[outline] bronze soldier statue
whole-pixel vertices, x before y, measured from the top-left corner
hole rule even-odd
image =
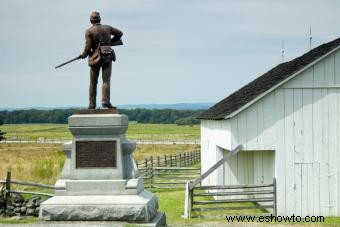
[[[89,98],[89,104],[88,109],[96,109],[96,102],[97,86],[100,69],[102,69],[102,77],[103,81],[102,90],[102,106],[109,108],[114,108],[110,101],[110,81],[112,66],[112,61],[115,61],[116,56],[114,52],[111,48],[112,45],[119,45],[119,43],[123,34],[120,30],[108,25],[101,25],[100,22],[101,20],[99,12],[93,11],[90,16],[90,21],[93,26],[86,30],[85,37],[86,41],[85,46],[83,53],[78,58],[85,58],[89,56],[90,75]]]

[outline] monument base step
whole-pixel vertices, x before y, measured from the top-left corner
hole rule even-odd
[[[137,226],[150,227],[167,226],[166,221],[166,216],[164,212],[157,212],[157,214],[155,216],[150,222],[146,223],[133,223],[133,225]]]
[[[39,217],[43,220],[48,221],[119,221],[149,223],[157,216],[158,203],[157,198],[153,193],[147,191],[143,191],[137,195],[108,195],[74,196],[55,196],[47,200],[41,204]]]
[[[58,190],[55,190],[55,196],[70,196],[93,195],[128,195],[126,194],[134,195],[138,194],[144,190],[143,182],[141,177],[133,179],[127,179],[105,180],[78,180],[60,179],[56,182],[55,186]]]
[[[122,221],[40,221],[39,223],[19,224],[12,224],[9,226],[13,227],[123,227],[129,225],[127,224],[132,224],[133,226],[140,227],[154,227],[167,226],[166,223],[166,217],[164,213],[162,212],[158,212],[155,216],[150,222],[146,223],[138,223],[134,222],[134,223]],[[0,224],[0,226],[8,226],[7,224]]]

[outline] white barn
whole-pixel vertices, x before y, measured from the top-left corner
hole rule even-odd
[[[206,171],[220,159],[226,152],[241,144],[244,149],[205,179],[202,185],[217,185],[271,183],[275,176],[277,183],[277,215],[311,215],[340,216],[340,47],[340,38],[322,45],[291,61],[280,64],[224,99],[200,115],[201,123],[201,150],[202,172]]]

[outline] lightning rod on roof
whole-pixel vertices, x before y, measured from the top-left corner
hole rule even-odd
[[[284,61],[284,55],[285,51],[284,46],[284,41],[282,41],[281,55],[281,60],[283,64]]]
[[[312,29],[310,25],[309,34],[309,48],[311,51],[312,47]]]

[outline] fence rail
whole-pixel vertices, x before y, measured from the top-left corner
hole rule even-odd
[[[190,203],[191,208],[190,215],[192,211],[201,212],[207,212],[221,210],[245,210],[258,209],[267,214],[271,213],[276,216],[276,180],[277,179],[273,178],[273,183],[269,184],[261,184],[239,185],[202,186],[198,187],[194,187],[192,190],[191,205]],[[206,196],[214,197],[214,200],[208,200]]]
[[[3,193],[5,200],[5,209],[7,206],[7,201],[8,203],[10,197],[10,193],[29,194],[37,195],[41,195],[51,197],[53,196],[53,194],[40,192],[27,191],[13,190],[11,189],[11,185],[14,184],[20,185],[29,186],[40,188],[49,189],[55,189],[55,187],[51,185],[42,184],[38,183],[29,182],[18,180],[12,179],[11,176],[11,171],[9,171],[8,170],[7,175],[5,180],[0,180],[0,184],[2,184],[5,186],[1,188],[1,193]]]
[[[165,155],[161,157],[159,156],[149,158],[137,163],[137,166],[141,175],[143,178],[145,186],[151,188],[184,188],[187,181],[195,179],[200,176],[200,168],[190,168],[188,167],[200,162],[200,150],[195,150],[187,152],[171,155]]]
[[[176,188],[184,188],[187,181],[190,180],[197,178],[200,174],[200,168],[177,167],[151,167],[147,169],[147,172],[144,172],[143,177],[144,183],[146,187],[153,188],[160,188],[158,189],[165,188],[173,189]]]
[[[200,150],[199,149],[191,151],[176,154],[172,155],[173,154],[161,156],[152,156],[149,158],[147,158],[142,161],[136,163],[138,168],[138,169],[143,170],[152,167],[181,167],[190,166],[192,165],[200,162]]]

